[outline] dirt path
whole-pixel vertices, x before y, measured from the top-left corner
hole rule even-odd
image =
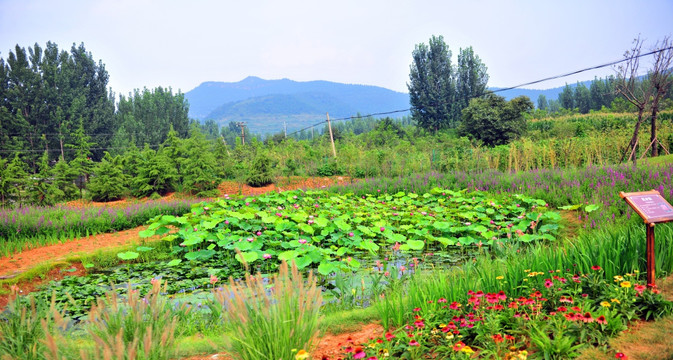
[[[64,260],[68,257],[78,254],[83,254],[92,253],[100,249],[110,248],[140,242],[138,232],[146,228],[142,226],[136,228],[118,232],[94,235],[65,242],[27,250],[9,257],[4,257],[0,258],[0,279],[13,277],[38,265],[47,262]]]

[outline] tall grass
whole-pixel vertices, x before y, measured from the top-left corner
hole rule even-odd
[[[306,282],[293,263],[291,271],[284,262],[280,267],[278,274],[272,277],[268,284],[260,274],[253,276],[247,274],[244,283],[237,283],[230,279],[230,284],[215,292],[216,299],[222,305],[224,318],[230,325],[233,335],[231,336],[233,351],[239,359],[249,360],[256,359],[293,359],[296,351],[310,352],[315,342],[318,331],[319,311],[322,301],[321,289],[316,286],[316,280],[310,272]]]

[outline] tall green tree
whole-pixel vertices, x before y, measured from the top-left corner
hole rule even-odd
[[[591,108],[591,94],[589,89],[582,83],[578,82],[575,88],[574,95],[574,106],[578,109],[580,113],[584,114],[588,113]]]
[[[481,96],[485,93],[489,77],[487,73],[487,68],[480,58],[474,52],[471,46],[464,49],[460,49],[457,59],[456,84],[456,102],[454,118],[460,118],[463,109],[467,107],[470,99]]]
[[[566,84],[563,90],[559,95],[559,102],[561,106],[562,107],[566,109],[571,110],[575,108],[574,94],[571,87],[567,84]]]
[[[411,112],[419,127],[433,132],[445,128],[453,127],[457,124],[452,107],[456,96],[456,87],[454,79],[454,70],[451,63],[452,54],[442,36],[431,36],[428,45],[422,43],[416,45],[412,55],[413,61],[410,67],[410,82],[407,84],[410,96]]]
[[[0,207],[7,207],[9,204],[9,200],[11,197],[11,191],[13,187],[11,180],[11,175],[8,168],[8,161],[0,157]]]
[[[215,157],[209,148],[209,144],[197,126],[193,126],[191,130],[191,137],[185,141],[186,156],[182,166],[183,190],[195,195],[205,197],[215,196],[218,194],[217,189],[220,180],[217,176],[217,165]]]
[[[538,95],[537,104],[538,109],[543,110],[547,110],[549,106],[546,96],[543,94]]]

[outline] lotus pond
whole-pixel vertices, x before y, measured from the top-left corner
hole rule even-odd
[[[148,291],[153,281],[167,281],[166,293],[179,300],[195,303],[205,301],[211,290],[229,278],[241,278],[246,271],[274,274],[281,261],[294,262],[299,269],[314,270],[319,276],[319,283],[325,291],[324,301],[344,307],[365,306],[385,289],[418,268],[447,267],[462,263],[477,253],[534,242],[555,240],[560,213],[549,210],[545,201],[519,196],[494,196],[481,192],[451,191],[436,188],[425,194],[403,193],[378,193],[366,196],[342,195],[319,191],[295,191],[243,198],[224,198],[208,203],[204,202],[192,205],[190,212],[181,216],[164,215],[155,217],[146,231],[141,232],[142,238],[161,234],[162,242],[117,254],[127,263],[111,268],[95,267],[84,277],[71,277],[49,284],[41,294],[47,298],[57,289],[57,302],[70,304],[70,315],[76,318],[84,316],[96,298],[112,288],[117,288],[121,294],[127,283],[142,291]]]

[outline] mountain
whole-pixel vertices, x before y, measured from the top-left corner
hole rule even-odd
[[[359,113],[364,114],[409,108],[409,98],[407,94],[375,86],[346,84],[324,81],[316,81],[300,82],[287,79],[275,80],[267,80],[250,76],[238,82],[205,82],[185,94],[190,106],[189,117],[204,121],[210,119],[214,120],[221,126],[225,126],[231,121],[245,121],[252,133],[273,133],[282,131],[284,122],[286,122],[288,131],[293,131],[324,120],[327,112],[334,118],[353,116]],[[400,113],[396,116],[408,115],[408,113]]]

